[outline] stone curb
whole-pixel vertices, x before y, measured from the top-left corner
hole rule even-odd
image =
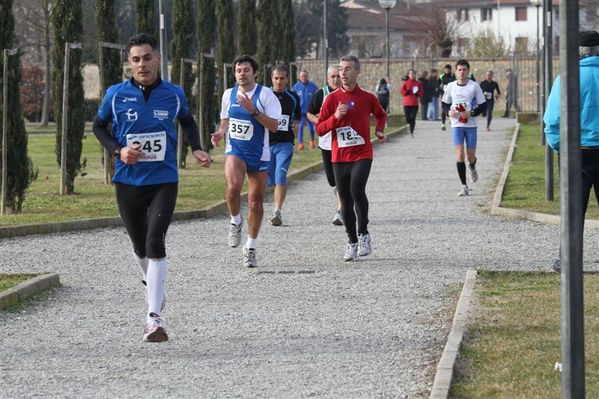
[[[512,161],[513,156],[516,146],[516,144],[520,129],[520,124],[516,124],[502,173],[495,192],[491,206],[490,213],[494,215],[533,221],[545,224],[560,224],[560,215],[555,215],[510,208],[502,207],[501,202]],[[599,220],[591,219],[585,221],[585,228],[599,228]]]
[[[468,270],[456,309],[451,329],[442,355],[438,365],[431,392],[429,399],[445,399],[448,397],[452,381],[455,362],[459,353],[462,341],[472,296],[477,274],[477,270]]]
[[[60,287],[61,285],[58,274],[54,273],[39,275],[23,282],[18,285],[0,293],[0,310],[16,305],[18,302],[42,292],[53,287]]]
[[[102,218],[78,220],[50,223],[0,227],[0,239],[28,235],[60,233],[91,229],[123,226],[120,217],[108,217]],[[225,213],[227,209],[226,201],[223,200],[207,207],[198,210],[184,211],[178,211],[174,213],[172,219],[173,221],[186,220],[200,218],[212,218],[218,215]],[[323,170],[322,160],[293,172],[288,175],[288,182],[294,182],[300,180],[313,173]],[[399,135],[406,130],[407,124],[387,134],[387,136],[394,136]],[[241,196],[242,201],[247,200],[247,192],[243,192]],[[273,188],[268,188],[266,192],[271,192]],[[378,144],[378,141],[374,141],[373,145]]]

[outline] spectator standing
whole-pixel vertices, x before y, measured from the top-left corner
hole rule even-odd
[[[431,93],[431,99],[428,105],[427,110],[427,120],[438,120],[438,103],[441,90],[440,89],[440,83],[437,69],[431,69],[431,74],[429,78],[429,86]]]
[[[382,108],[388,113],[390,94],[389,84],[385,78],[381,78],[375,89],[377,97]]]
[[[428,77],[428,71],[423,71],[418,79],[422,85],[423,93],[422,97],[420,97],[421,108],[421,112],[422,120],[428,120],[427,115],[428,105],[432,97],[432,93],[430,87]]]
[[[301,70],[299,77],[299,81],[294,85],[292,89],[300,97],[301,113],[301,118],[298,133],[298,150],[302,150],[305,148],[303,139],[304,127],[307,125],[309,129],[310,140],[309,145],[311,149],[315,149],[315,130],[314,126],[307,117],[307,114],[310,102],[313,95],[318,89],[317,85],[310,81],[308,73],[306,70]]]
[[[423,88],[421,82],[416,79],[416,72],[413,70],[408,70],[408,79],[403,84],[401,88],[401,92],[403,99],[404,111],[407,124],[408,123],[411,136],[413,138],[413,134],[415,126],[417,112],[418,112],[419,99],[423,96]]]
[[[515,111],[518,111],[517,94],[517,77],[511,69],[507,69],[506,72],[507,83],[506,92],[506,109],[503,117],[509,117],[510,112],[513,106]]]

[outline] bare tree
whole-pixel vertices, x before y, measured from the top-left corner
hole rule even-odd
[[[49,118],[49,114],[51,93],[51,61],[49,56],[51,48],[51,38],[50,11],[52,6],[53,0],[21,0],[15,3],[14,10],[16,25],[16,33],[19,44],[25,54],[25,60],[35,63],[42,63],[44,66],[44,90],[41,121],[39,122],[43,126],[47,126]]]
[[[447,18],[446,11],[440,8],[433,8],[428,13],[417,18],[415,25],[424,37],[426,47],[434,48],[438,49],[439,56],[446,57],[450,57],[452,48],[457,36],[457,25],[453,19]]]

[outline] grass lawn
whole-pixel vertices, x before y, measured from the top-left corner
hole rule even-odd
[[[39,171],[39,178],[33,182],[26,195],[22,214],[8,215],[0,219],[0,226],[40,223],[114,216],[118,216],[114,195],[114,188],[110,185],[105,185],[103,181],[103,168],[101,162],[101,146],[91,131],[88,123],[84,140],[82,159],[86,161],[85,175],[77,177],[75,181],[75,195],[62,196],[58,194],[60,176],[55,153],[55,135],[47,133],[48,128],[42,129],[31,124],[26,127],[33,133],[29,135],[29,154]],[[223,142],[220,146],[212,151],[213,165],[207,169],[199,167],[188,158],[189,167],[180,171],[179,193],[176,210],[197,210],[223,200],[225,187],[223,167],[224,167]],[[321,160],[320,149],[295,152],[291,167],[291,172]],[[397,127],[388,127],[387,132],[394,131]]]
[[[457,364],[450,394],[451,398],[560,398],[560,373],[554,370],[555,363],[560,361],[560,276],[556,273],[496,272],[480,271],[475,289],[475,305]],[[599,324],[599,274],[585,274],[584,279],[585,312],[586,394],[589,398],[599,398],[599,340],[596,333]]]
[[[24,281],[26,281],[34,276],[30,274],[0,274],[0,292],[4,291],[17,285]]]
[[[519,136],[508,178],[506,184],[502,202],[503,207],[520,209],[558,215],[560,211],[559,174],[557,157],[554,153],[554,201],[545,201],[545,152],[544,147],[540,145],[540,125],[521,125]],[[599,218],[599,208],[592,194],[587,213],[585,217],[595,219]]]

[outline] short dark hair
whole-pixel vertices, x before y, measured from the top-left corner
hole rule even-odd
[[[139,33],[129,38],[126,48],[126,54],[128,55],[131,48],[137,46],[145,45],[149,45],[153,50],[158,51],[159,45],[157,40],[152,35],[145,33]]]
[[[259,66],[256,60],[249,55],[245,54],[234,59],[232,63],[234,68],[238,64],[244,63],[248,63],[252,66],[253,72],[257,72],[259,68]]]
[[[468,69],[468,70],[470,69],[470,65],[467,60],[463,59],[459,59],[456,63],[456,67],[462,65],[462,66],[466,66]]]
[[[450,64],[446,64],[444,67],[444,69],[448,69],[446,68],[452,69],[452,66]]]
[[[289,78],[289,74],[290,75],[288,67],[282,64],[279,64],[272,69],[271,74],[271,75],[275,72],[283,72],[285,73],[287,78]]]
[[[353,55],[345,55],[340,58],[340,62],[344,61],[347,62],[352,62],[354,63],[354,67],[356,70],[360,70],[360,62],[359,58]]]

